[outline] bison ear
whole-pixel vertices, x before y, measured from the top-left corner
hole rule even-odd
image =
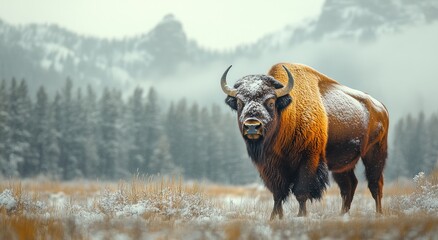
[[[275,89],[280,89],[284,87],[284,85],[277,80],[273,79],[272,82],[273,85]]]
[[[237,111],[237,99],[235,97],[227,96],[226,100],[225,98],[225,103],[231,107],[232,109]]]
[[[276,103],[277,108],[280,112],[281,111],[287,107],[292,101],[292,97],[288,94],[286,95],[285,95],[281,97],[277,98]]]

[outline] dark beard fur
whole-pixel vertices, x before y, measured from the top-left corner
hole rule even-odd
[[[315,200],[319,200],[323,197],[323,193],[327,188],[328,184],[329,186],[328,169],[327,165],[324,161],[320,161],[316,172],[315,175],[308,179],[307,180],[309,184],[309,191],[310,195],[309,197],[311,201]],[[295,185],[291,185],[291,190],[295,195]]]
[[[253,140],[245,139],[247,150],[248,154],[254,163],[258,163],[262,162],[264,157],[263,150],[263,137],[259,138],[261,139]]]
[[[323,193],[326,189],[329,184],[328,172],[328,168],[326,163],[325,162],[321,160],[319,163],[318,168],[316,174],[316,178],[310,192],[311,196],[311,199],[315,199],[320,200],[322,197]]]

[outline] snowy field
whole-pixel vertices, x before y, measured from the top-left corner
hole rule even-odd
[[[293,196],[284,204],[285,216],[283,220],[268,221],[273,203],[271,195],[262,185],[234,186],[224,186],[202,183],[184,182],[179,179],[161,179],[157,180],[136,178],[129,182],[92,182],[88,181],[66,182],[32,181],[0,181],[0,239],[438,239],[438,175],[425,177],[421,173],[410,181],[387,184],[384,189],[383,215],[376,215],[374,202],[365,185],[359,185],[349,214],[340,216],[341,201],[338,188],[332,184],[321,202],[308,203],[309,217],[297,217],[298,205]]]

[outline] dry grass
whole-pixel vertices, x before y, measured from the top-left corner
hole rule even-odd
[[[65,233],[66,235],[65,227],[63,222],[55,219],[45,219],[32,217],[28,217],[24,215],[20,215],[8,216],[2,213],[0,220],[0,239],[64,239]],[[80,239],[81,232],[73,231],[71,236],[75,239]]]
[[[225,186],[209,184],[186,183],[180,178],[145,178],[135,177],[129,182],[87,182],[12,181],[0,183],[0,193],[7,189],[12,190],[14,198],[18,200],[15,208],[9,211],[0,205],[0,239],[183,239],[286,239],[291,238],[324,239],[419,239],[434,239],[438,234],[438,216],[421,211],[406,213],[405,207],[392,200],[395,198],[417,194],[414,184],[397,183],[385,185],[384,214],[378,217],[374,213],[374,202],[365,185],[360,185],[357,190],[350,214],[346,216],[339,216],[340,202],[339,190],[335,185],[329,188],[323,201],[309,204],[310,217],[296,218],[297,205],[293,196],[285,205],[285,220],[267,221],[273,203],[271,195],[266,189],[258,185],[242,186]],[[62,207],[49,203],[54,200],[53,196],[57,196],[64,200]],[[438,184],[438,171],[427,178],[434,185]],[[45,203],[46,207],[39,207],[38,201]]]
[[[358,219],[354,219],[347,221],[335,221],[325,220],[320,226],[315,229],[311,229],[308,234],[310,239],[332,238],[341,239],[418,239],[424,237],[429,238],[435,236],[430,233],[437,233],[438,218],[427,217],[423,215],[416,215],[403,218],[404,219],[394,218],[380,218],[372,220]]]
[[[435,185],[438,185],[438,168],[435,169],[435,170],[430,173],[428,179],[429,177],[430,182]]]

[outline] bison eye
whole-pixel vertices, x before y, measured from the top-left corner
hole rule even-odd
[[[275,107],[275,100],[273,99],[269,99],[268,101],[267,99],[266,106],[271,110],[273,110]]]
[[[242,100],[238,99],[237,100],[237,104],[238,110],[241,110],[243,108],[244,104]]]
[[[269,106],[272,110],[275,106],[276,105],[272,102],[271,103],[270,101]]]

